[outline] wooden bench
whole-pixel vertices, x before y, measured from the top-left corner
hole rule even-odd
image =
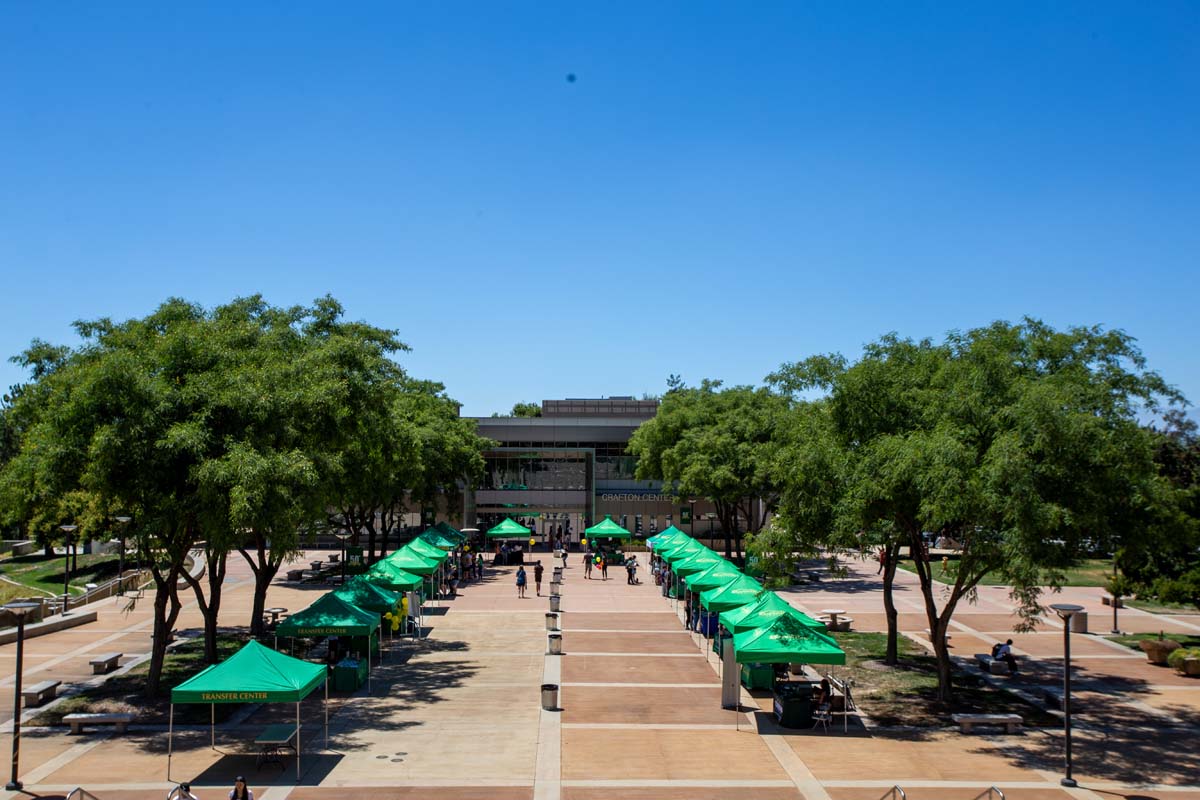
[[[274,763],[283,764],[283,749],[287,748],[296,751],[293,741],[298,731],[296,724],[282,723],[267,726],[264,730],[255,740],[255,745],[260,749],[256,761],[256,769],[260,769],[264,763]]]
[[[998,659],[994,659],[988,654],[975,654],[974,657],[979,664],[981,669],[993,675],[1005,675],[1010,674],[1010,668],[1006,661]]]
[[[128,726],[132,721],[133,715],[128,713],[77,713],[64,716],[62,721],[70,725],[71,734],[80,734],[84,725],[94,725],[111,724],[116,726],[117,733],[125,733]]]
[[[975,725],[992,726],[1003,726],[1007,733],[1018,733],[1022,724],[1022,718],[1017,714],[954,714],[951,719],[958,725],[964,734],[969,734]]]
[[[1102,597],[1102,604],[1106,606],[1112,606],[1114,603],[1114,599],[1111,595],[1105,594]],[[1116,598],[1115,603],[1116,607],[1120,608],[1124,607],[1123,600],[1120,598]]]
[[[23,689],[22,694],[26,708],[40,705],[45,699],[54,699],[57,695],[57,688],[61,685],[61,681],[55,680],[50,680],[35,684]]]
[[[95,657],[89,662],[93,669],[93,674],[106,674],[117,668],[119,660],[124,654],[119,652],[114,652]]]

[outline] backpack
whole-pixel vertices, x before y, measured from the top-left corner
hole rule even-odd
[[[999,652],[1002,646],[1000,643],[997,643],[992,646],[991,652],[991,656],[994,660],[999,657]]]

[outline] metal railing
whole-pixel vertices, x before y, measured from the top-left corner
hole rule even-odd
[[[976,796],[973,800],[980,800],[983,798],[987,798],[987,800],[1006,800],[1004,793],[997,787],[993,785]]]
[[[906,792],[898,785],[893,785],[879,800],[897,800],[897,796],[902,800],[907,800]]]
[[[81,787],[76,787],[69,792],[65,800],[93,800],[100,800],[97,797]]]

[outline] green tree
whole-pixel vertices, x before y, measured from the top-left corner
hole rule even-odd
[[[950,661],[944,638],[959,601],[972,598],[981,578],[999,572],[1012,584],[1012,595],[1026,621],[1039,614],[1040,586],[1059,586],[1065,569],[1083,552],[1085,540],[1146,524],[1148,504],[1156,478],[1151,437],[1135,421],[1140,409],[1182,398],[1147,367],[1130,336],[1093,327],[1057,331],[1029,318],[1019,325],[1003,323],[949,336],[942,344],[888,336],[867,347],[861,360],[849,367],[837,356],[787,365],[770,380],[797,394],[821,387],[827,391],[832,427],[847,459],[836,527],[842,536],[859,529],[884,541],[903,541],[912,553],[938,662],[940,700],[951,698]],[[922,556],[924,531],[959,541],[962,553],[945,592],[937,590],[930,561]]]
[[[739,534],[743,519],[749,532],[757,531],[764,525],[779,496],[773,466],[777,444],[774,434],[788,407],[787,399],[765,388],[741,387],[721,388],[721,382],[705,380],[699,388],[679,388],[665,394],[656,417],[640,425],[631,438],[628,451],[638,459],[637,479],[660,481],[677,496],[703,496],[714,503],[725,534],[725,555],[732,558],[733,541]]]

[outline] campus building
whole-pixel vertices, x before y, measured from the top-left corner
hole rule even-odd
[[[707,502],[677,503],[662,491],[661,483],[635,479],[636,461],[627,451],[628,441],[639,425],[657,414],[658,401],[626,398],[543,400],[541,417],[477,417],[478,433],[499,443],[484,453],[487,468],[478,488],[465,494],[464,525],[485,530],[509,516],[536,530],[539,537],[562,533],[566,541],[578,542],[585,528],[603,519],[606,514],[636,535],[649,536],[674,524],[689,532],[695,527],[697,535],[720,530],[719,522],[706,516],[714,509]]]

